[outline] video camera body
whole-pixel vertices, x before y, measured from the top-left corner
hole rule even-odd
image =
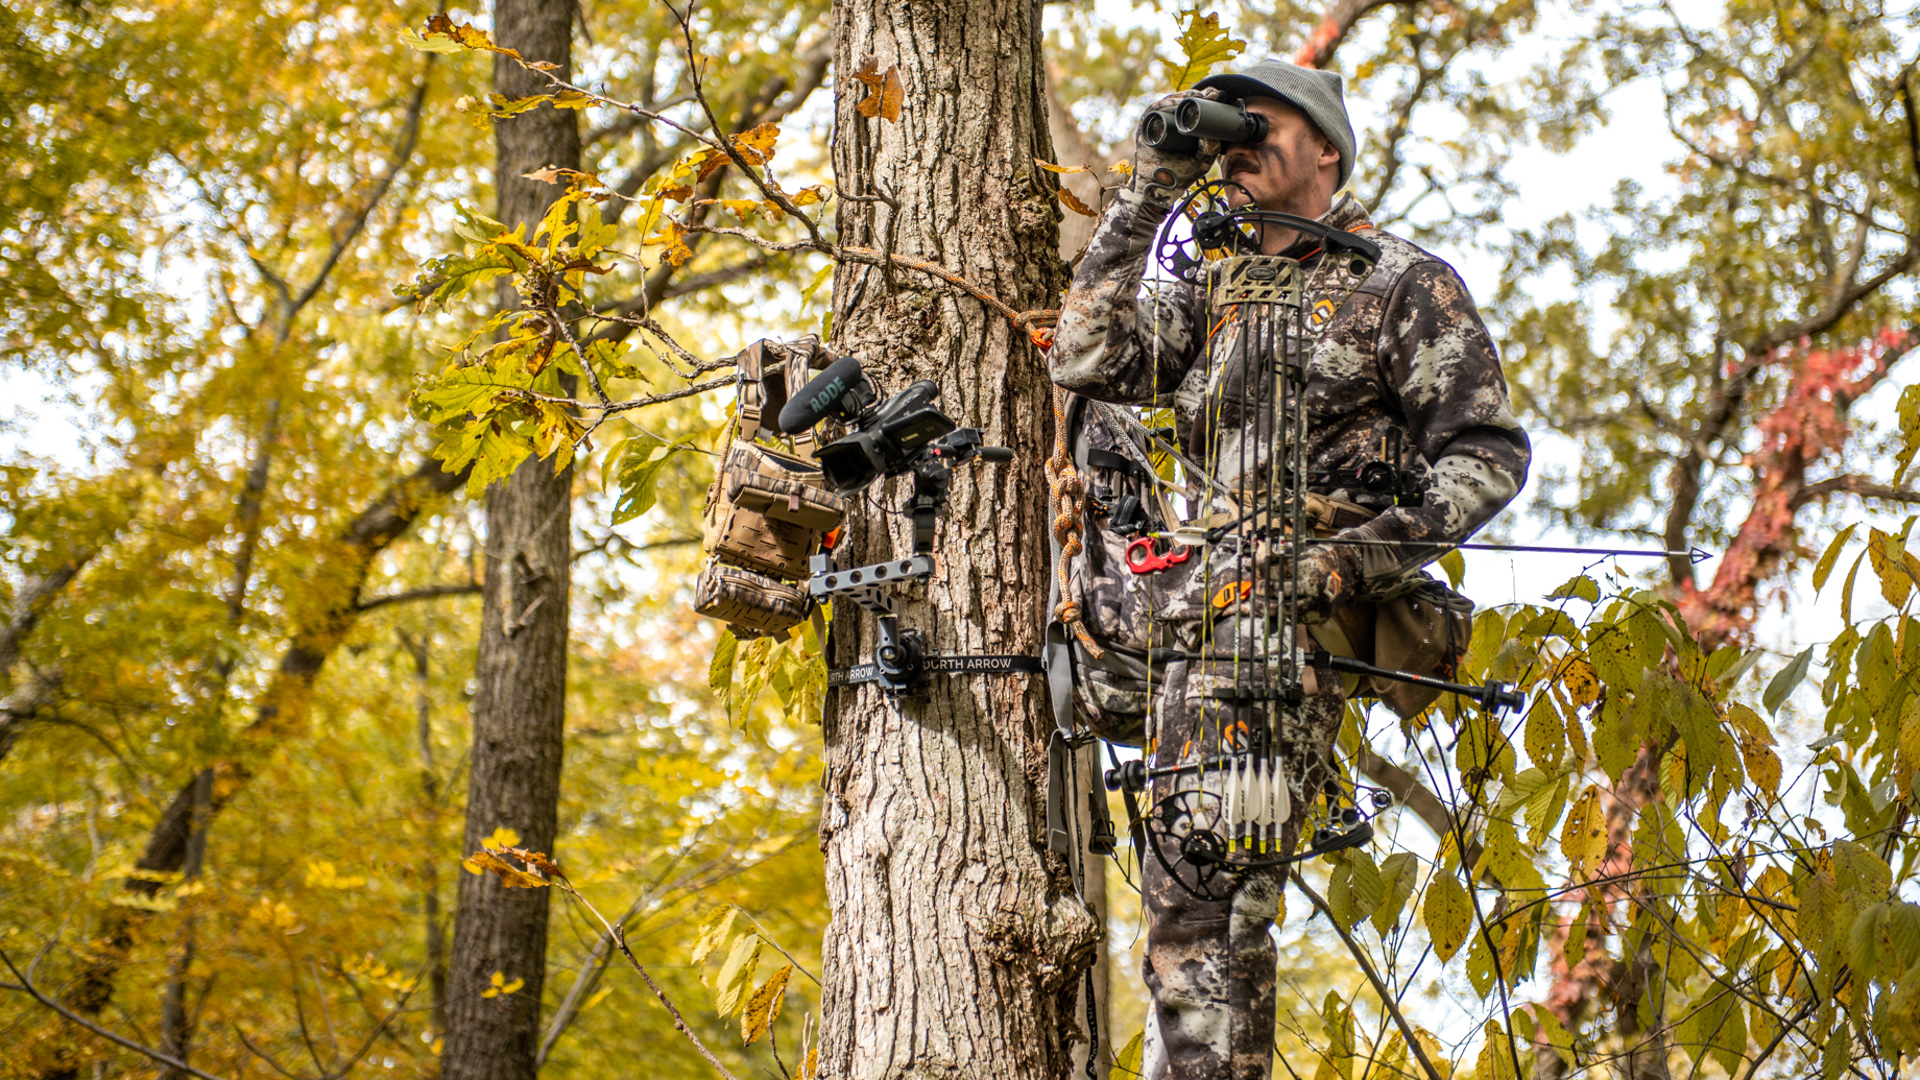
[[[855,430],[815,451],[824,478],[842,497],[857,492],[881,478],[913,473],[916,487],[912,507],[915,553],[932,551],[936,515],[946,500],[951,480],[951,467],[976,457],[986,461],[1011,461],[1011,449],[983,446],[978,428],[960,428],[933,404],[940,390],[931,380],[918,380],[876,406],[877,395],[855,357],[845,356],[835,361],[787,403],[778,417],[781,431],[796,435],[826,420],[848,424]]]

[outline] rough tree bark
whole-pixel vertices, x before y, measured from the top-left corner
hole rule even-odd
[[[990,1076],[1003,1080],[1064,1076],[1078,1027],[1073,1010],[1094,943],[1093,922],[1072,891],[1063,861],[1045,853],[1043,784],[1050,719],[1038,676],[934,676],[925,698],[890,699],[870,684],[829,697],[821,836],[833,917],[826,935],[820,1075],[852,1080]],[[939,263],[1020,311],[1053,307],[1066,279],[1058,257],[1052,181],[1032,165],[1035,156],[1050,161],[1037,0],[958,0],[933,6],[901,0],[846,0],[835,7],[836,71],[897,67],[905,96],[898,123],[859,115],[860,82],[840,80],[834,153],[842,241]],[[913,378],[935,379],[944,411],[1017,454],[1012,464],[962,467],[939,527],[939,571],[927,588],[899,597],[903,627],[919,627],[938,654],[1037,653],[1046,582],[1046,492],[1041,466],[1051,439],[1050,383],[1025,333],[962,292],[910,270],[843,263],[835,279],[835,351],[859,356],[881,393],[899,391]],[[840,561],[863,564],[911,550],[904,523],[867,512],[854,515]],[[873,620],[845,603],[838,607],[831,662],[842,667],[872,654]],[[893,506],[907,496],[905,481],[892,481],[874,492]]]
[[[529,460],[490,494],[487,505],[488,543],[464,847],[470,853],[501,826],[517,832],[524,847],[553,852],[562,756],[568,634],[571,468],[556,474],[549,462]],[[445,1010],[447,1029],[441,1074],[449,1080],[527,1080],[536,1074],[550,891],[506,889],[492,876],[461,874]],[[495,123],[498,218],[510,227],[525,223],[530,233],[554,198],[554,187],[523,176],[545,166],[579,169],[581,148],[576,111],[541,108]],[[572,0],[496,0],[494,38],[528,60],[555,64],[554,76],[571,80]],[[495,57],[494,91],[513,99],[542,91],[548,82],[505,57]],[[518,992],[482,998],[496,972],[507,982],[525,980]]]

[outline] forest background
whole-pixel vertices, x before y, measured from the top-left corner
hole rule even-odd
[[[458,1014],[535,1017],[538,1066],[551,1075],[809,1073],[820,1042],[821,941],[830,907],[820,849],[820,668],[809,638],[735,648],[687,611],[733,352],[756,336],[827,332],[849,302],[831,256],[843,215],[893,198],[833,176],[827,140],[852,105],[875,132],[935,100],[882,65],[840,77],[825,5],[580,6],[572,17],[572,86],[500,98],[490,11],[185,3],[27,3],[1,11],[0,348],[16,402],[5,466],[5,626],[0,628],[0,1019],[6,1076],[162,1074],[245,1075],[438,1075]],[[1357,714],[1342,744],[1363,774],[1405,796],[1374,849],[1308,868],[1283,928],[1283,1056],[1302,1075],[1891,1075],[1920,1041],[1911,969],[1920,959],[1911,814],[1920,729],[1908,616],[1920,563],[1905,551],[1920,398],[1906,388],[1920,193],[1913,12],[1869,4],[1730,4],[1720,13],[1587,3],[1340,2],[1222,6],[1217,36],[1194,12],[1048,4],[1043,54],[1051,152],[1026,180],[1060,219],[1059,256],[1075,257],[1141,104],[1243,46],[1342,70],[1366,127],[1355,191],[1383,223],[1467,267],[1544,463],[1500,535],[1712,552],[1714,561],[1475,558],[1464,585],[1484,601],[1470,673],[1525,683],[1533,705],[1503,725],[1446,709],[1422,725]],[[467,814],[491,480],[571,464],[564,758],[554,848],[575,893],[553,891],[544,980],[499,968],[462,991],[452,927],[477,836],[512,849],[520,833]],[[536,178],[560,214],[520,235],[598,317],[537,320],[529,259],[499,258],[492,126],[531,112],[566,115],[580,133],[579,171]],[[1609,203],[1543,221],[1517,157],[1578,150],[1622,95],[1652,96],[1671,138],[1628,144]],[[1108,871],[1105,1061],[1140,1028],[1136,908],[1120,868]],[[483,407],[451,393],[474,353],[525,391]],[[980,323],[1000,318],[975,285],[892,265],[900,289],[946,289]],[[694,1036],[686,1039],[593,913],[607,917]],[[612,396],[565,408],[560,373],[601,383]]]

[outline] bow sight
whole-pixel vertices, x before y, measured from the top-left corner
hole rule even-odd
[[[1022,656],[941,656],[930,653],[921,631],[899,629],[889,590],[931,578],[938,516],[948,501],[954,467],[975,459],[1003,463],[1014,458],[1010,449],[983,445],[979,428],[962,428],[932,404],[940,391],[934,382],[920,379],[881,403],[856,359],[848,355],[834,362],[784,407],[778,420],[783,431],[796,435],[827,419],[849,424],[854,430],[815,452],[825,478],[842,496],[858,492],[881,478],[912,474],[914,487],[908,513],[913,521],[913,553],[909,557],[845,570],[835,569],[830,552],[811,556],[808,591],[817,601],[845,596],[876,616],[880,638],[873,663],[829,672],[830,687],[877,681],[892,694],[917,692],[929,674],[984,674],[1041,671],[1037,658]]]

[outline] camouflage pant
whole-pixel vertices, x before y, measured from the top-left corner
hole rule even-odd
[[[1144,858],[1143,893],[1148,922],[1144,977],[1152,996],[1145,1038],[1144,1074],[1151,1080],[1267,1080],[1272,1071],[1276,994],[1276,954],[1270,931],[1279,907],[1287,869],[1270,868],[1242,874],[1227,900],[1205,900],[1195,895],[1149,852]],[[1342,701],[1336,682],[1321,683],[1331,692],[1312,693],[1301,707],[1280,709],[1267,702],[1229,702],[1210,697],[1212,690],[1248,681],[1245,664],[1222,658],[1238,634],[1243,658],[1255,627],[1249,619],[1227,619],[1216,625],[1204,659],[1173,661],[1157,706],[1153,766],[1175,765],[1183,754],[1215,753],[1222,733],[1241,723],[1272,733],[1288,773],[1293,812],[1281,835],[1281,851],[1293,851],[1314,796],[1328,776],[1328,752],[1340,722]],[[1193,868],[1180,863],[1177,844],[1159,839],[1162,857],[1188,885],[1198,884]],[[1155,780],[1154,801],[1171,793],[1170,780]],[[1218,878],[1209,893],[1223,891]]]

